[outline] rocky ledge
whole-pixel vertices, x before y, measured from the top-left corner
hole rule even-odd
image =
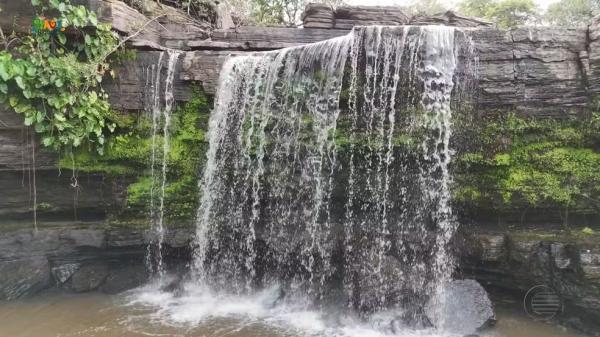
[[[531,288],[537,285],[546,285],[555,290],[563,301],[563,310],[557,317],[559,321],[595,336],[600,336],[600,235],[578,230],[525,230],[511,229],[506,231],[473,229],[473,233],[465,236],[465,248],[461,259],[463,276],[476,279],[485,286],[510,292],[521,297]]]
[[[62,288],[74,292],[84,292],[97,290],[107,293],[117,293],[141,285],[147,278],[144,262],[146,246],[149,240],[145,229],[121,228],[110,228],[100,223],[54,225],[37,230],[27,229],[4,230],[0,235],[0,300],[11,300],[30,295],[52,287]],[[190,229],[175,229],[167,233],[165,243],[169,257],[176,261],[168,264],[175,268],[189,260],[188,248],[192,233]]]

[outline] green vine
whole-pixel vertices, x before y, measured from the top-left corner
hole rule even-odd
[[[0,103],[23,115],[25,125],[32,126],[41,137],[43,145],[58,151],[69,150],[86,144],[92,151],[103,154],[105,135],[116,127],[110,107],[107,94],[100,85],[104,76],[110,72],[113,76],[107,57],[118,49],[118,37],[112,32],[109,24],[99,23],[95,13],[88,11],[85,7],[72,5],[68,0],[30,1],[42,19],[45,13],[56,13],[55,21],[61,23],[62,30],[41,29],[19,38],[20,42],[12,48],[0,51]]]

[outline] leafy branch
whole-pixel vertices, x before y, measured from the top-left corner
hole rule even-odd
[[[40,16],[49,12],[58,13],[57,20],[61,20],[64,30],[43,30],[22,37],[20,43],[12,49],[6,48],[0,52],[0,103],[23,115],[25,125],[32,126],[41,137],[43,145],[58,150],[70,150],[85,144],[99,153],[103,152],[106,133],[113,131],[115,127],[107,95],[100,84],[104,75],[110,71],[106,50],[115,51],[120,47],[117,36],[111,30],[110,25],[99,23],[95,13],[88,11],[85,7],[72,5],[67,1],[51,0],[47,1],[31,0],[32,4]]]

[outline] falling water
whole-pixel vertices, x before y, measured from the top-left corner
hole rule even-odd
[[[165,191],[167,176],[167,164],[169,148],[169,131],[171,120],[171,113],[174,101],[173,90],[173,84],[175,69],[180,52],[169,49],[166,53],[168,57],[166,61],[166,75],[164,79],[161,77],[165,52],[160,52],[157,63],[147,68],[146,85],[148,90],[146,109],[151,115],[152,126],[151,131],[151,163],[150,167],[151,175],[150,204],[150,212],[151,228],[149,233],[150,237],[149,243],[147,248],[146,265],[150,272],[160,278],[164,276],[162,253],[165,232],[164,223]],[[157,184],[159,189],[157,206],[156,197]],[[160,164],[160,175],[157,175],[157,168]],[[162,139],[158,136],[162,127]],[[162,150],[158,147],[162,141]],[[161,163],[156,163],[159,158]]]
[[[459,92],[457,67],[459,59],[470,59],[458,45],[468,40],[462,31],[450,27],[430,26],[379,27],[359,27],[346,36],[306,46],[231,58],[223,67],[214,110],[209,125],[209,147],[202,185],[203,191],[198,214],[194,270],[200,282],[213,288],[239,294],[278,284],[287,298],[304,298],[309,306],[335,302],[367,314],[395,307],[408,313],[407,319],[417,320],[428,299],[443,301],[443,285],[451,279],[454,264],[448,246],[456,228],[450,205],[450,174],[452,115],[451,98]]]

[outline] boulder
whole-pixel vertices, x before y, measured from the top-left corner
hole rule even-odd
[[[126,265],[111,269],[103,284],[100,287],[100,291],[110,294],[116,294],[142,285],[147,279],[147,272],[145,268],[142,264]]]
[[[50,270],[48,260],[44,257],[34,257],[30,258],[0,262],[0,299],[7,300],[11,300],[36,293],[50,286]]]
[[[449,283],[444,287],[444,291],[441,298],[431,298],[425,308],[426,314],[432,324],[443,331],[466,335],[474,333],[480,329],[495,324],[495,317],[492,304],[485,289],[475,280],[466,279],[464,280],[455,280]]]
[[[71,289],[76,292],[86,292],[96,290],[105,280],[108,276],[109,272],[109,269],[106,263],[100,262],[91,262],[84,265],[72,275],[71,280]]]
[[[53,267],[51,270],[52,275],[57,285],[61,285],[68,281],[71,277],[80,267],[81,263],[66,263]]]

